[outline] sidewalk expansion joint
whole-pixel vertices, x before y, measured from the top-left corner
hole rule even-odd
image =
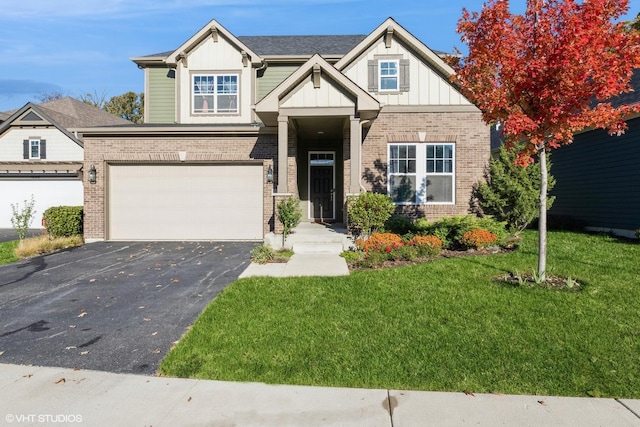
[[[624,403],[618,399],[615,399],[615,401],[621,405],[630,412],[637,418],[640,419],[640,414],[637,413],[632,409]]]

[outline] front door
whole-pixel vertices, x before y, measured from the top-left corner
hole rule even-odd
[[[309,153],[309,218],[319,221],[335,220],[335,152],[313,151]]]

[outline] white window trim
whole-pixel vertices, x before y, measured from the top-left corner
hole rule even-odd
[[[40,159],[41,157],[41,139],[31,138],[29,140],[29,159]],[[37,142],[38,150],[38,155],[33,157],[32,153],[33,153],[32,149],[34,141],[35,142]]]
[[[394,202],[395,205],[403,206],[404,205],[410,206],[421,205],[455,205],[456,197],[456,181],[457,177],[456,154],[456,144],[451,142],[436,142],[430,143],[408,142],[387,143],[387,166],[388,170],[387,189],[387,194],[392,196],[391,181],[391,176],[416,175],[416,200],[413,202]],[[391,146],[414,145],[416,148],[416,174],[390,173],[391,151]],[[427,147],[432,146],[438,146],[440,145],[447,145],[452,147],[452,156],[453,172],[441,172],[427,173]],[[452,198],[450,202],[434,202],[426,200],[426,181],[429,176],[452,176]]]
[[[400,61],[397,59],[379,59],[378,62],[378,92],[398,92],[400,89]],[[382,71],[382,63],[389,63],[391,62],[395,63],[395,68],[396,72],[395,76],[396,80],[396,87],[391,89],[383,89],[382,82],[383,77],[393,77],[391,76],[383,76]]]
[[[240,74],[232,72],[218,72],[214,73],[202,72],[192,73],[190,77],[190,84],[191,114],[195,116],[214,115],[238,115],[240,112]],[[236,98],[236,107],[235,111],[228,111],[218,112],[218,105],[217,80],[219,76],[232,76],[236,77],[237,85],[237,89],[235,94]],[[202,112],[195,110],[195,101],[196,95],[194,91],[194,79],[197,77],[213,77],[214,82],[213,84],[214,92],[207,95],[213,97],[213,102],[212,111]]]

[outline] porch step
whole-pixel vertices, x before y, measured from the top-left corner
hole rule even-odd
[[[346,230],[338,225],[326,225],[308,222],[303,222],[298,225],[286,239],[284,246],[291,249],[296,253],[329,253],[338,254],[345,250],[348,250],[353,243],[346,234]]]

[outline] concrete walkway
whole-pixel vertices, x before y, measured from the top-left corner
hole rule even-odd
[[[288,277],[293,276],[340,276],[349,274],[347,263],[340,255],[343,250],[347,250],[351,243],[346,234],[346,230],[333,226],[307,222],[302,223],[296,227],[283,245],[280,236],[273,236],[269,244],[277,249],[282,246],[293,250],[294,254],[287,263],[275,263],[261,264],[251,263],[247,269],[241,274],[240,278],[256,276]]]
[[[93,371],[0,364],[0,425],[33,426],[66,425],[113,426],[358,426],[376,427],[435,426],[537,426],[555,427],[640,426],[640,400],[626,400],[480,394],[334,388],[267,385],[259,383],[240,383],[115,374]]]

